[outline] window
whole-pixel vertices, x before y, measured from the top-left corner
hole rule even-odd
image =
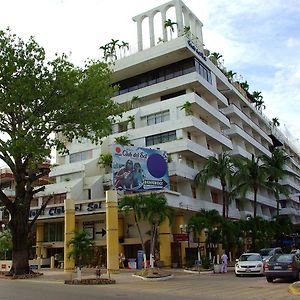
[[[71,154],[70,155],[70,163],[72,163],[85,160],[93,158],[92,157],[92,150],[87,150],[89,151],[84,151]]]
[[[147,137],[146,138],[146,146],[150,146],[153,145],[167,142],[172,141],[176,139],[176,131],[170,131],[165,133],[154,135]]]
[[[66,198],[66,193],[62,193],[60,194],[56,194],[49,200],[48,205],[51,204],[59,204],[64,203],[64,201]],[[46,196],[42,198],[44,204],[49,198],[49,196]]]
[[[149,115],[145,118],[147,118],[147,126],[156,124],[170,120],[170,112],[168,111],[163,111],[165,112],[161,112]]]
[[[195,66],[197,73],[198,73],[206,80],[211,84],[212,84],[211,72],[210,71],[203,63],[196,59],[195,60]]]
[[[195,200],[197,198],[196,195],[196,190],[195,186],[192,185],[191,188],[192,192],[192,196]]]
[[[177,92],[172,93],[162,96],[161,97],[161,101],[162,101],[173,98],[183,95],[187,94],[186,93],[186,90],[182,90]]]
[[[46,242],[50,242],[63,241],[64,239],[64,223],[62,222],[58,223],[46,223],[44,226],[44,241]]]
[[[174,179],[170,178],[170,190],[173,191],[178,192],[178,189],[177,182],[174,181]]]
[[[211,192],[211,194],[212,202],[218,204],[219,202],[219,200],[218,193],[214,192]]]
[[[119,86],[119,90],[115,92],[115,96],[120,95],[148,86],[177,77],[190,73],[195,71],[195,65],[194,58],[190,58],[185,60],[174,63],[151,71],[146,73],[135,76],[119,82],[115,83],[115,85]]]
[[[186,159],[186,162],[187,166],[191,167],[189,168],[194,168],[194,161],[189,159]]]
[[[189,132],[187,132],[187,136],[189,140],[193,139],[191,137],[191,133]]]

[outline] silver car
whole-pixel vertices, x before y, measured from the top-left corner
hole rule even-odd
[[[240,256],[240,258],[236,260],[235,269],[235,275],[239,277],[239,276],[244,275],[263,275],[263,261],[261,255],[258,253],[245,253]]]

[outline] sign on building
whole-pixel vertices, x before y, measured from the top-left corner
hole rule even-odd
[[[118,145],[113,145],[113,162],[112,166],[113,176],[113,187],[118,190],[142,192],[142,191],[166,189],[169,189],[168,164],[167,153],[162,150],[139,147],[133,147]]]

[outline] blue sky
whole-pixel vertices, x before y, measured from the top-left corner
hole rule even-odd
[[[225,0],[182,0],[197,15],[204,25],[203,29],[204,43],[206,48],[222,54],[226,68],[240,74],[250,85],[250,92],[261,91],[266,105],[264,112],[271,120],[274,116],[279,118],[280,128],[295,143],[300,140],[300,73],[300,6],[298,0]],[[140,13],[167,2],[163,0],[51,0],[1,0],[1,9],[0,28],[11,27],[12,31],[25,39],[32,35],[44,47],[50,59],[57,52],[71,53],[71,60],[76,64],[82,64],[86,58],[101,58],[99,46],[108,42],[111,38],[123,40],[132,44],[136,44],[136,27],[131,18]]]

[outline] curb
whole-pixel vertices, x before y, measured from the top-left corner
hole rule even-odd
[[[300,295],[300,289],[295,286],[300,284],[298,283],[300,282],[294,282],[293,284],[289,285],[288,289],[289,293],[291,293],[293,295]]]
[[[145,277],[137,275],[132,275],[132,277],[141,279],[147,281],[163,281],[168,280],[174,277],[173,273],[172,275],[169,275],[161,277]]]

